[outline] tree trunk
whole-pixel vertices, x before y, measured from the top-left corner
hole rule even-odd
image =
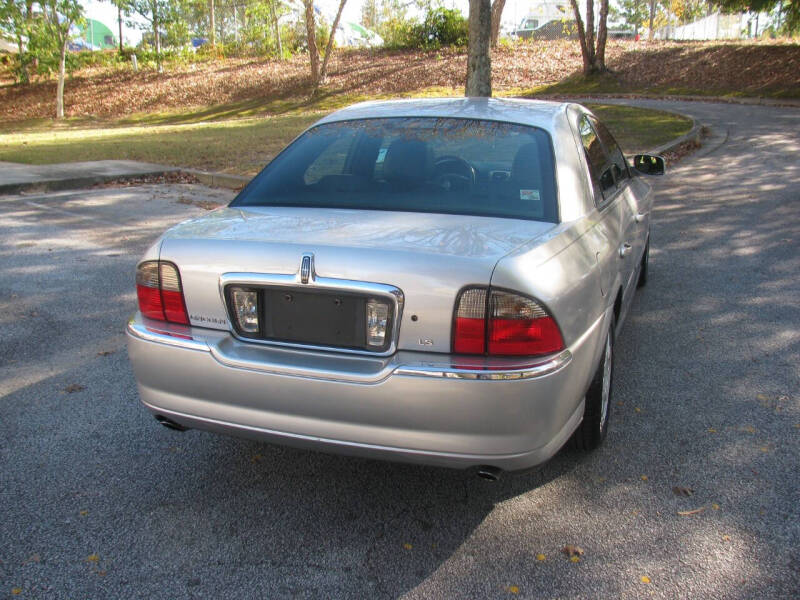
[[[583,74],[588,76],[590,68],[590,61],[589,50],[587,46],[587,39],[583,21],[578,7],[577,0],[570,0],[578,30],[579,39],[583,63]]]
[[[494,0],[491,7],[491,45],[493,48],[497,46],[499,36],[499,32],[501,24],[501,19],[506,0]]]
[[[215,26],[216,28],[215,17],[215,0],[209,0],[210,27],[210,42],[212,47],[215,47],[216,43],[216,33]]]
[[[64,119],[64,99],[63,101],[65,78],[65,64],[66,54],[69,37],[69,28],[72,22],[68,22],[61,41],[61,47],[57,88],[56,107],[56,119]]]
[[[469,37],[467,75],[465,93],[466,97],[491,97],[491,68],[490,53],[491,31],[491,7],[490,0],[469,0]]]
[[[153,27],[154,37],[157,68],[158,73],[163,73],[163,69],[161,53],[161,43],[159,21],[157,14],[154,8],[153,15]]]
[[[595,72],[606,73],[605,56],[605,52],[607,36],[607,18],[609,10],[609,0],[600,0],[600,8],[598,30],[596,45],[595,64]]]
[[[123,52],[123,29],[122,8],[120,3],[118,6],[118,17],[119,39],[119,53],[122,54]]]
[[[315,22],[313,0],[303,0],[305,7],[305,17],[308,49],[310,60],[312,86],[315,91],[318,86],[319,78],[319,54],[316,42],[316,26]]]
[[[28,69],[28,59],[27,54],[24,49],[22,37],[17,34],[18,54],[20,67],[19,80],[20,84],[27,85],[30,81]]]
[[[653,32],[656,4],[656,0],[650,0],[649,21],[649,26],[648,39],[653,41],[653,37],[654,31]]]
[[[278,57],[279,60],[283,60],[282,42],[280,35],[280,29],[278,19],[275,8],[275,4],[276,0],[272,0],[269,2],[270,12],[275,34],[277,47]]]
[[[331,30],[327,44],[318,82],[317,86],[325,82],[327,71],[327,67],[331,53],[332,53],[335,34],[337,28],[344,8],[347,0],[340,0],[339,7],[334,21]]]
[[[595,36],[594,21],[594,0],[586,0],[586,25],[585,29],[586,37],[586,43],[589,61],[587,70],[587,65],[584,63],[584,74],[588,75],[594,71],[596,66]]]

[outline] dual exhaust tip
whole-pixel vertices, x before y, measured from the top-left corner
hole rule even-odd
[[[502,472],[499,468],[487,465],[478,467],[477,472],[478,476],[483,479],[494,482],[498,480]],[[172,430],[181,431],[186,431],[188,428],[162,415],[155,415],[155,419],[162,425]]]

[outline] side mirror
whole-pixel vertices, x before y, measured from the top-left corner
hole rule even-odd
[[[634,169],[640,173],[648,175],[664,175],[665,171],[665,162],[662,157],[652,155],[640,154],[634,156],[633,163]]]

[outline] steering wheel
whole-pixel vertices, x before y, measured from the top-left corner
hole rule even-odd
[[[470,192],[476,183],[476,170],[470,163],[460,157],[449,155],[444,155],[435,160],[433,182],[446,191],[453,191]]]

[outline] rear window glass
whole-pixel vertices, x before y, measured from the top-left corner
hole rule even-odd
[[[320,125],[306,132],[273,160],[233,202],[230,206],[290,206],[446,213],[527,219],[558,222],[552,143],[548,134],[539,128],[500,122],[451,118],[386,118],[347,121]]]

